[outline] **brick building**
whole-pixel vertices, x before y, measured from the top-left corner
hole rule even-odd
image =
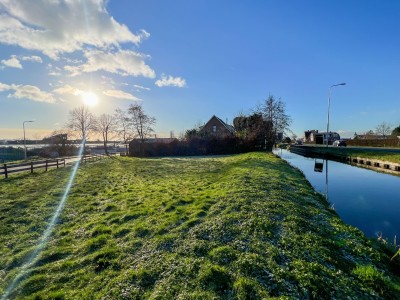
[[[224,122],[219,118],[214,115],[213,115],[209,121],[203,126],[201,128],[199,133],[202,135],[207,136],[213,136],[223,138],[223,137],[232,136],[234,135],[234,127]]]

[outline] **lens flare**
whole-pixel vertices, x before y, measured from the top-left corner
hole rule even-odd
[[[81,159],[83,153],[84,145],[85,141],[83,141],[80,147],[79,155],[80,159],[75,164],[72,169],[69,180],[66,187],[63,195],[48,225],[46,229],[40,239],[35,249],[30,256],[26,262],[21,268],[19,273],[9,285],[5,291],[5,293],[1,296],[1,300],[7,300],[9,296],[16,286],[23,280],[28,277],[31,271],[33,271],[28,268],[32,268],[38,259],[41,252],[44,249],[61,213],[67,200],[69,192],[74,181]]]

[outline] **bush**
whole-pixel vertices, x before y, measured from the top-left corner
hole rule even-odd
[[[400,141],[398,138],[394,138],[390,137],[391,138],[383,139],[355,139],[346,141],[347,145],[352,146],[360,146],[381,147],[400,147]]]
[[[176,140],[169,143],[141,143],[138,141],[132,141],[129,146],[129,156],[144,157],[182,156],[220,155],[235,154],[261,150],[265,150],[263,146],[259,144],[259,141],[239,138],[237,137],[226,137],[222,138],[208,137],[195,137],[181,141]]]

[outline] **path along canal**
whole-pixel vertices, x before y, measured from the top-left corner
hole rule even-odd
[[[358,228],[364,232],[366,236],[373,238],[382,235],[383,238],[387,238],[389,242],[393,243],[395,234],[400,241],[400,177],[392,175],[380,173],[370,170],[346,164],[328,160],[309,158],[296,154],[290,152],[286,150],[277,149],[273,152],[293,166],[301,170],[316,191],[324,195],[328,195],[328,200],[339,215],[345,222]],[[315,163],[322,164],[322,173],[320,167],[315,172]]]

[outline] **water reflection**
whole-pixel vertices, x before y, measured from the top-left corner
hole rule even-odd
[[[314,168],[314,172],[318,172],[322,173],[324,168],[324,164],[326,165],[325,169],[326,187],[326,191],[325,196],[327,201],[329,202],[329,199],[328,194],[329,196],[328,189],[328,160],[324,160],[315,158],[314,160],[315,160]]]
[[[301,156],[285,150],[274,152],[294,166],[300,169],[305,175],[316,191],[324,195],[334,207],[337,212],[345,222],[359,228],[369,237],[377,237],[381,232],[384,237],[389,238],[392,242],[395,235],[399,238],[400,228],[400,177],[385,174],[333,161],[319,160],[317,161],[323,163],[322,172],[315,170],[317,160]]]

